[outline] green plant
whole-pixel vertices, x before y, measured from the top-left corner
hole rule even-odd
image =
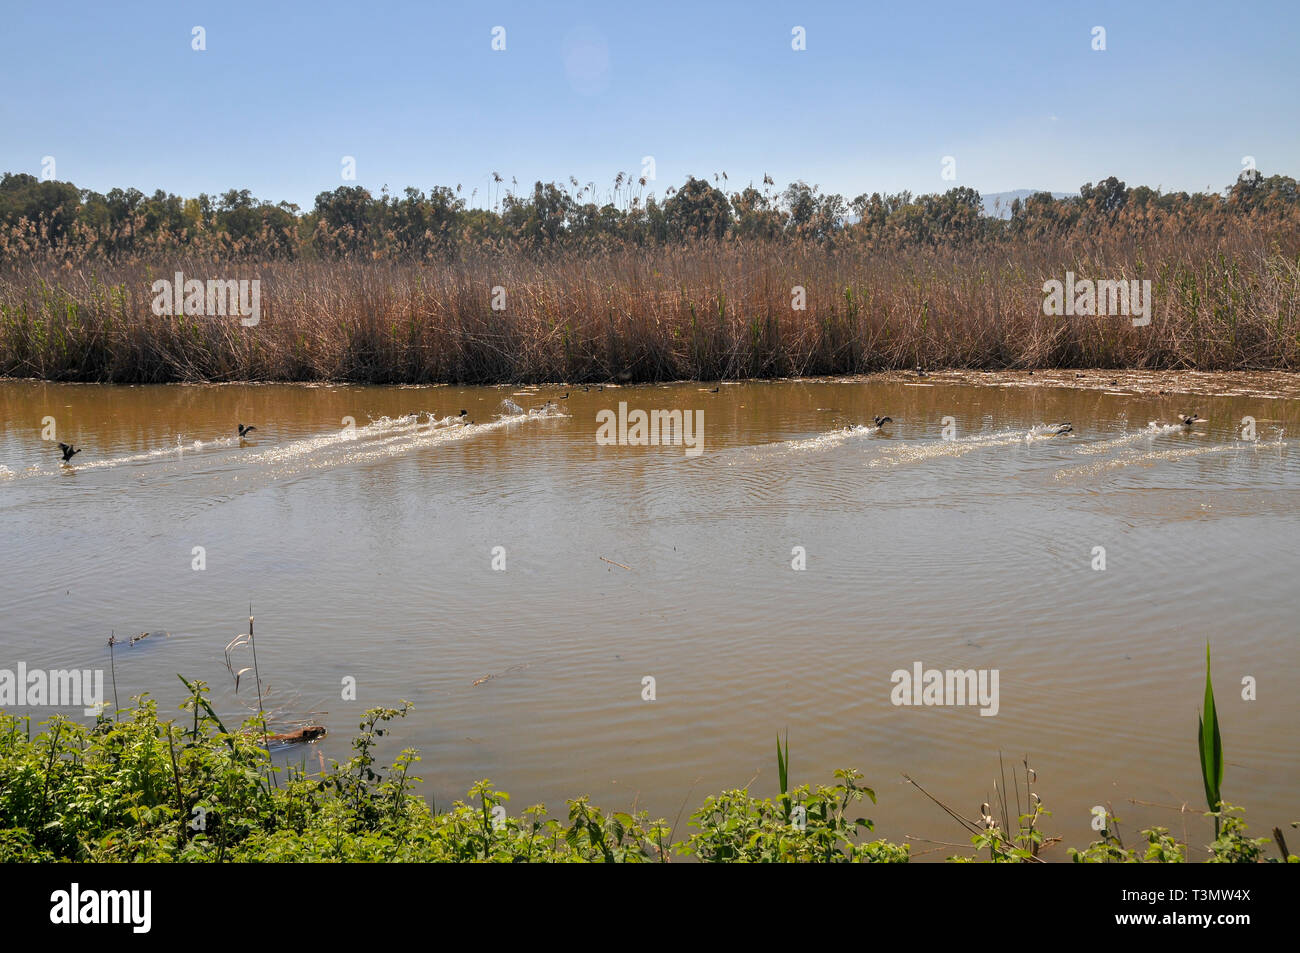
[[[1198,719],[1198,746],[1202,776],[1209,810],[1214,815],[1216,839],[1219,833],[1220,791],[1224,770],[1221,739],[1211,680],[1210,665],[1210,647],[1207,641],[1206,660],[1206,675],[1203,713]]]

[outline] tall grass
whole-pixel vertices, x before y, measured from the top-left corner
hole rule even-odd
[[[233,262],[172,258],[120,263],[13,262],[0,271],[0,375],[61,380],[115,382],[335,380],[368,383],[460,383],[757,378],[928,368],[1300,369],[1300,235],[1289,243],[1246,230],[1234,235],[1159,234],[1143,245],[1119,235],[941,248],[907,247],[881,251],[798,243],[702,243],[543,257],[507,252],[436,265],[379,260]],[[246,328],[235,318],[157,317],[151,311],[153,281],[179,271],[196,278],[260,278],[262,298],[261,322]],[[1050,317],[1042,314],[1043,282],[1069,272],[1090,279],[1150,279],[1154,301],[1150,326],[1136,327],[1125,317]],[[492,310],[492,288],[505,288],[506,310]],[[796,285],[806,290],[806,310],[791,307]]]

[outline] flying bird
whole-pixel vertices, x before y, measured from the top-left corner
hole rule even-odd
[[[1204,422],[1204,418],[1200,418],[1197,412],[1195,412],[1191,415],[1181,415],[1181,419],[1182,425],[1186,428],[1190,428],[1195,423],[1200,422]]]
[[[254,426],[250,425],[238,424],[238,435],[241,439],[258,428]]]
[[[62,453],[62,461],[65,463],[69,462],[74,455],[81,452],[81,448],[75,448],[71,445],[63,443],[59,443],[59,446]]]
[[[1064,422],[1058,426],[1054,434],[1055,435],[1062,435],[1070,433],[1074,430],[1070,422]]]
[[[874,420],[877,427],[880,428],[884,426],[884,424],[893,422],[892,418],[888,416],[875,416]]]

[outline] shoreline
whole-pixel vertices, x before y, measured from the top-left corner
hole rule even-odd
[[[598,382],[607,390],[715,384],[721,386],[793,383],[894,383],[912,386],[952,385],[990,387],[1059,388],[1098,391],[1114,396],[1157,397],[1175,394],[1214,397],[1243,397],[1279,400],[1300,400],[1300,370],[1149,370],[1114,368],[1080,369],[1071,368],[1035,369],[1031,371],[954,369],[929,371],[923,379],[913,371],[890,370],[855,374],[757,377],[727,379],[685,378],[618,383]],[[488,383],[432,382],[376,383],[341,379],[297,380],[254,379],[147,382],[89,381],[0,375],[0,384],[51,384],[63,386],[154,387],[263,387],[391,389],[429,390],[449,388],[469,389],[530,388],[580,388],[585,382],[560,380],[523,382],[504,380]]]

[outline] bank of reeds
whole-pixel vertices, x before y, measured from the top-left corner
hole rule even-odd
[[[914,368],[1300,369],[1300,238],[1245,230],[1234,235],[1162,234],[1140,243],[1122,236],[876,250],[797,243],[698,242],[582,255],[572,251],[543,257],[511,252],[433,264],[378,260],[230,262],[172,257],[121,263],[11,262],[0,271],[0,375],[76,381],[118,382],[331,380],[370,383],[466,383],[753,378],[856,373]],[[260,279],[261,322],[249,328],[233,317],[155,316],[152,283],[178,272],[195,279]],[[1151,324],[1138,328],[1123,316],[1059,317],[1043,315],[1043,282],[1071,273],[1091,280],[1151,280]],[[493,310],[494,288],[504,289],[504,310]]]

